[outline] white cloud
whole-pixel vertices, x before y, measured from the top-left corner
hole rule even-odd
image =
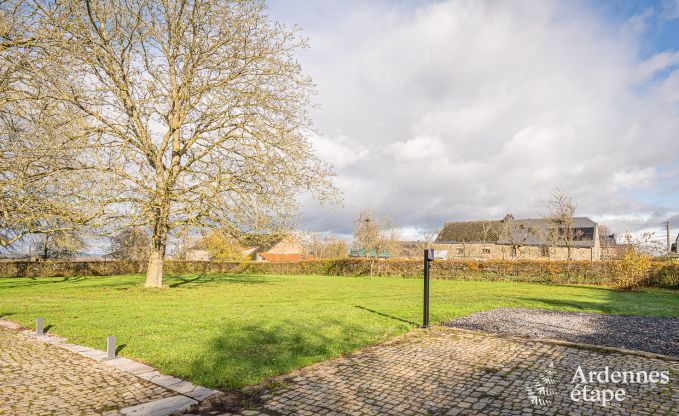
[[[639,55],[642,28],[632,31],[616,28],[578,2],[504,2],[451,0],[429,4],[378,2],[326,2],[317,6],[306,2],[285,19],[306,26],[312,48],[300,55],[300,61],[317,83],[321,108],[313,115],[320,132],[333,132],[313,140],[321,155],[334,163],[344,192],[345,208],[332,214],[310,205],[305,212],[306,220],[323,228],[347,233],[352,215],[364,206],[393,215],[398,225],[412,229],[436,229],[444,220],[502,216],[505,212],[534,216],[551,190],[558,187],[571,193],[579,203],[581,213],[600,218],[648,215],[658,221],[669,211],[661,193],[648,200],[648,193],[659,192],[657,171],[677,165],[679,120],[679,54],[665,51],[642,61]],[[644,187],[644,195],[633,191]]]
[[[613,176],[613,182],[616,187],[649,187],[654,183],[656,172],[655,167],[646,167],[648,168],[617,172]]]
[[[311,142],[317,155],[322,159],[333,164],[334,168],[343,168],[363,159],[370,155],[370,150],[344,135],[329,136],[321,135],[316,135],[311,138]]]
[[[404,142],[398,141],[390,147],[396,161],[405,161],[426,160],[437,159],[445,155],[446,153],[444,144],[440,138],[427,136],[420,136],[407,140]]]
[[[679,65],[679,50],[674,52],[661,52],[654,55],[649,59],[643,62],[639,66],[639,76],[641,80],[645,80],[660,71]]]

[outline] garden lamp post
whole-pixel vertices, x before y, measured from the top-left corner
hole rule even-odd
[[[422,328],[429,328],[429,292],[430,264],[434,259],[434,249],[424,249],[424,291],[423,314],[423,323]]]

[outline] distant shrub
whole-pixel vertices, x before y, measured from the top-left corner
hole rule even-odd
[[[641,284],[645,286],[672,289],[679,289],[679,263],[675,260],[665,260],[667,261],[654,262],[646,280]]]
[[[637,285],[679,289],[679,267],[677,263],[652,259],[641,261],[630,257],[622,260],[593,262],[588,261],[508,260],[475,260],[471,259],[436,261],[432,263],[431,276],[435,279],[474,280],[528,282],[560,284],[576,284],[607,285],[627,289]],[[258,274],[330,275],[341,276],[370,276],[370,261],[365,259],[345,258],[343,259],[309,260],[291,263],[191,261],[167,261],[165,267],[166,274],[207,274],[211,273]],[[78,262],[65,261],[17,262],[0,262],[0,277],[99,276],[144,273],[146,262],[118,261]],[[410,278],[421,278],[423,271],[422,260],[407,260],[389,259],[374,262],[373,274],[379,276]],[[641,270],[636,274],[632,274],[631,269]],[[629,266],[636,264],[636,268]]]
[[[634,237],[630,234],[624,235],[625,247],[624,254],[621,259],[611,261],[611,276],[614,286],[621,290],[631,290],[640,286],[648,280],[654,267],[658,265],[653,263],[652,253],[657,250],[654,241],[652,233],[645,233],[638,237]]]

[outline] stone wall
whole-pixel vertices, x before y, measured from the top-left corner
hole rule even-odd
[[[447,259],[451,260],[464,259],[509,260],[568,260],[568,249],[565,247],[555,247],[525,246],[518,248],[514,256],[512,248],[508,245],[503,245],[492,243],[456,243],[452,244],[434,244],[434,250],[447,250]],[[579,248],[573,247],[571,250],[571,260],[579,260],[584,261],[593,260],[600,260],[600,256],[593,256],[593,249],[589,248]]]

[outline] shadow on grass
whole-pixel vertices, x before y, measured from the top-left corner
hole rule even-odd
[[[44,333],[47,333],[55,326],[52,324],[45,326],[43,330]]]
[[[0,281],[0,289],[5,289],[39,287],[43,287],[49,285],[75,283],[91,283],[93,288],[112,289],[126,289],[142,287],[144,281],[142,275],[117,275],[115,276],[77,276],[57,278],[55,277],[35,278],[23,277],[13,278]],[[263,276],[247,275],[217,274],[167,274],[164,276],[165,284],[171,288],[197,288],[207,284],[218,284],[222,283],[237,284],[259,284],[268,282]]]
[[[33,286],[53,284],[57,283],[78,282],[83,281],[87,278],[83,276],[71,276],[58,279],[51,277],[40,278],[30,277],[27,278],[23,277],[10,278],[7,282],[0,282],[0,288],[6,288],[4,289],[26,287]]]
[[[293,370],[349,352],[367,343],[374,338],[374,333],[367,328],[339,320],[326,322],[320,327],[289,320],[274,324],[237,326],[235,323],[224,329],[222,334],[212,339],[202,354],[193,360],[190,368],[191,378],[194,382],[211,387],[228,388],[236,388],[258,383],[265,379],[287,373]]]
[[[375,314],[384,317],[391,319],[414,326],[418,326],[418,324],[414,322],[398,317],[384,313],[368,308],[359,305],[355,305],[356,308]]]
[[[207,283],[212,282],[216,279],[214,275],[210,276],[206,275],[199,275],[192,278],[185,278],[181,276],[175,277],[180,281],[169,285],[170,288],[179,287],[187,284],[194,283]]]
[[[182,275],[184,274],[174,274],[170,275],[166,275],[165,280],[169,283],[167,287],[174,288],[181,287],[186,289],[191,288],[197,288],[207,284],[219,284],[223,283],[234,284],[258,284],[267,283],[266,279],[260,276],[248,275],[218,274]]]
[[[515,298],[523,302],[540,303],[551,309],[563,309],[578,310],[608,314],[627,315],[679,317],[679,294],[670,292],[622,292],[609,289],[598,301],[559,298],[537,297],[521,297]]]

